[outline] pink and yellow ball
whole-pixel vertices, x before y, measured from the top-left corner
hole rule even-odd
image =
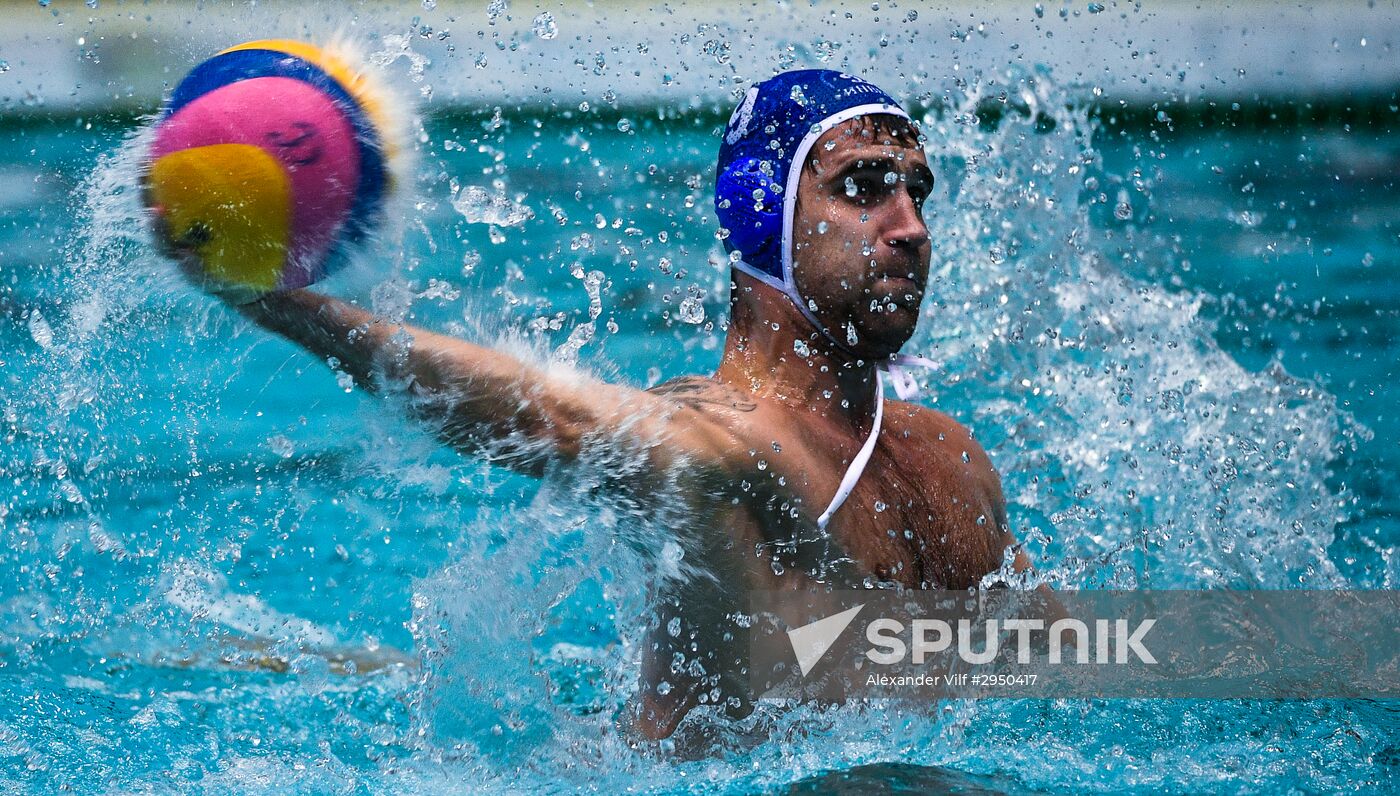
[[[159,231],[171,248],[192,253],[215,287],[234,288],[251,295],[306,286],[319,280],[344,261],[344,253],[371,234],[382,216],[391,181],[387,163],[393,155],[383,101],[347,61],[311,45],[286,39],[250,42],[224,51],[196,67],[176,88],[156,125],[143,190]]]

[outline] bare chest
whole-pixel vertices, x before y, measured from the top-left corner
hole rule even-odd
[[[812,580],[855,587],[894,582],[913,588],[967,588],[1000,565],[1001,552],[994,543],[1001,537],[994,501],[958,448],[958,441],[920,432],[908,418],[894,417],[886,422],[872,455],[856,486],[822,533],[814,521],[831,502],[854,452],[832,455],[834,445],[810,444],[793,434],[791,447],[769,445],[763,459],[756,456],[740,487],[742,498],[732,505],[731,529],[749,555],[748,576],[754,588],[792,588],[797,581]]]

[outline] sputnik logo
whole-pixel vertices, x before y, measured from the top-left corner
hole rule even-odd
[[[861,604],[847,610],[800,627],[789,629],[787,633],[799,666],[802,676],[806,677],[854,619],[865,605]]]

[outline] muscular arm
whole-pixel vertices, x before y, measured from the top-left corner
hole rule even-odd
[[[305,290],[275,294],[239,308],[246,317],[294,342],[349,374],[358,386],[374,392],[399,384],[409,398],[412,410],[455,447],[466,452],[496,454],[500,463],[527,474],[540,475],[550,458],[575,459],[589,434],[625,435],[641,442],[656,466],[668,466],[677,453],[703,457],[707,446],[703,428],[671,421],[688,407],[638,390],[607,384],[573,372],[552,373],[504,353],[446,336],[384,320],[350,304]],[[649,444],[665,433],[668,445]]]

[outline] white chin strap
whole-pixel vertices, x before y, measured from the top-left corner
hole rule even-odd
[[[875,385],[876,401],[871,432],[845,472],[837,491],[826,509],[817,520],[817,529],[825,531],[832,517],[850,496],[873,454],[882,425],[884,398],[882,372],[887,372],[899,398],[905,401],[919,396],[919,389],[912,376],[904,368],[908,366],[931,368],[936,364],[926,358],[900,354],[890,361],[879,365],[875,373]]]
[[[883,387],[879,369],[875,374],[876,384],[876,402],[871,432],[846,471],[836,493],[827,508],[817,519],[818,530],[825,531],[833,515],[843,504],[854,489],[868,462],[873,453],[882,424],[883,406]]]

